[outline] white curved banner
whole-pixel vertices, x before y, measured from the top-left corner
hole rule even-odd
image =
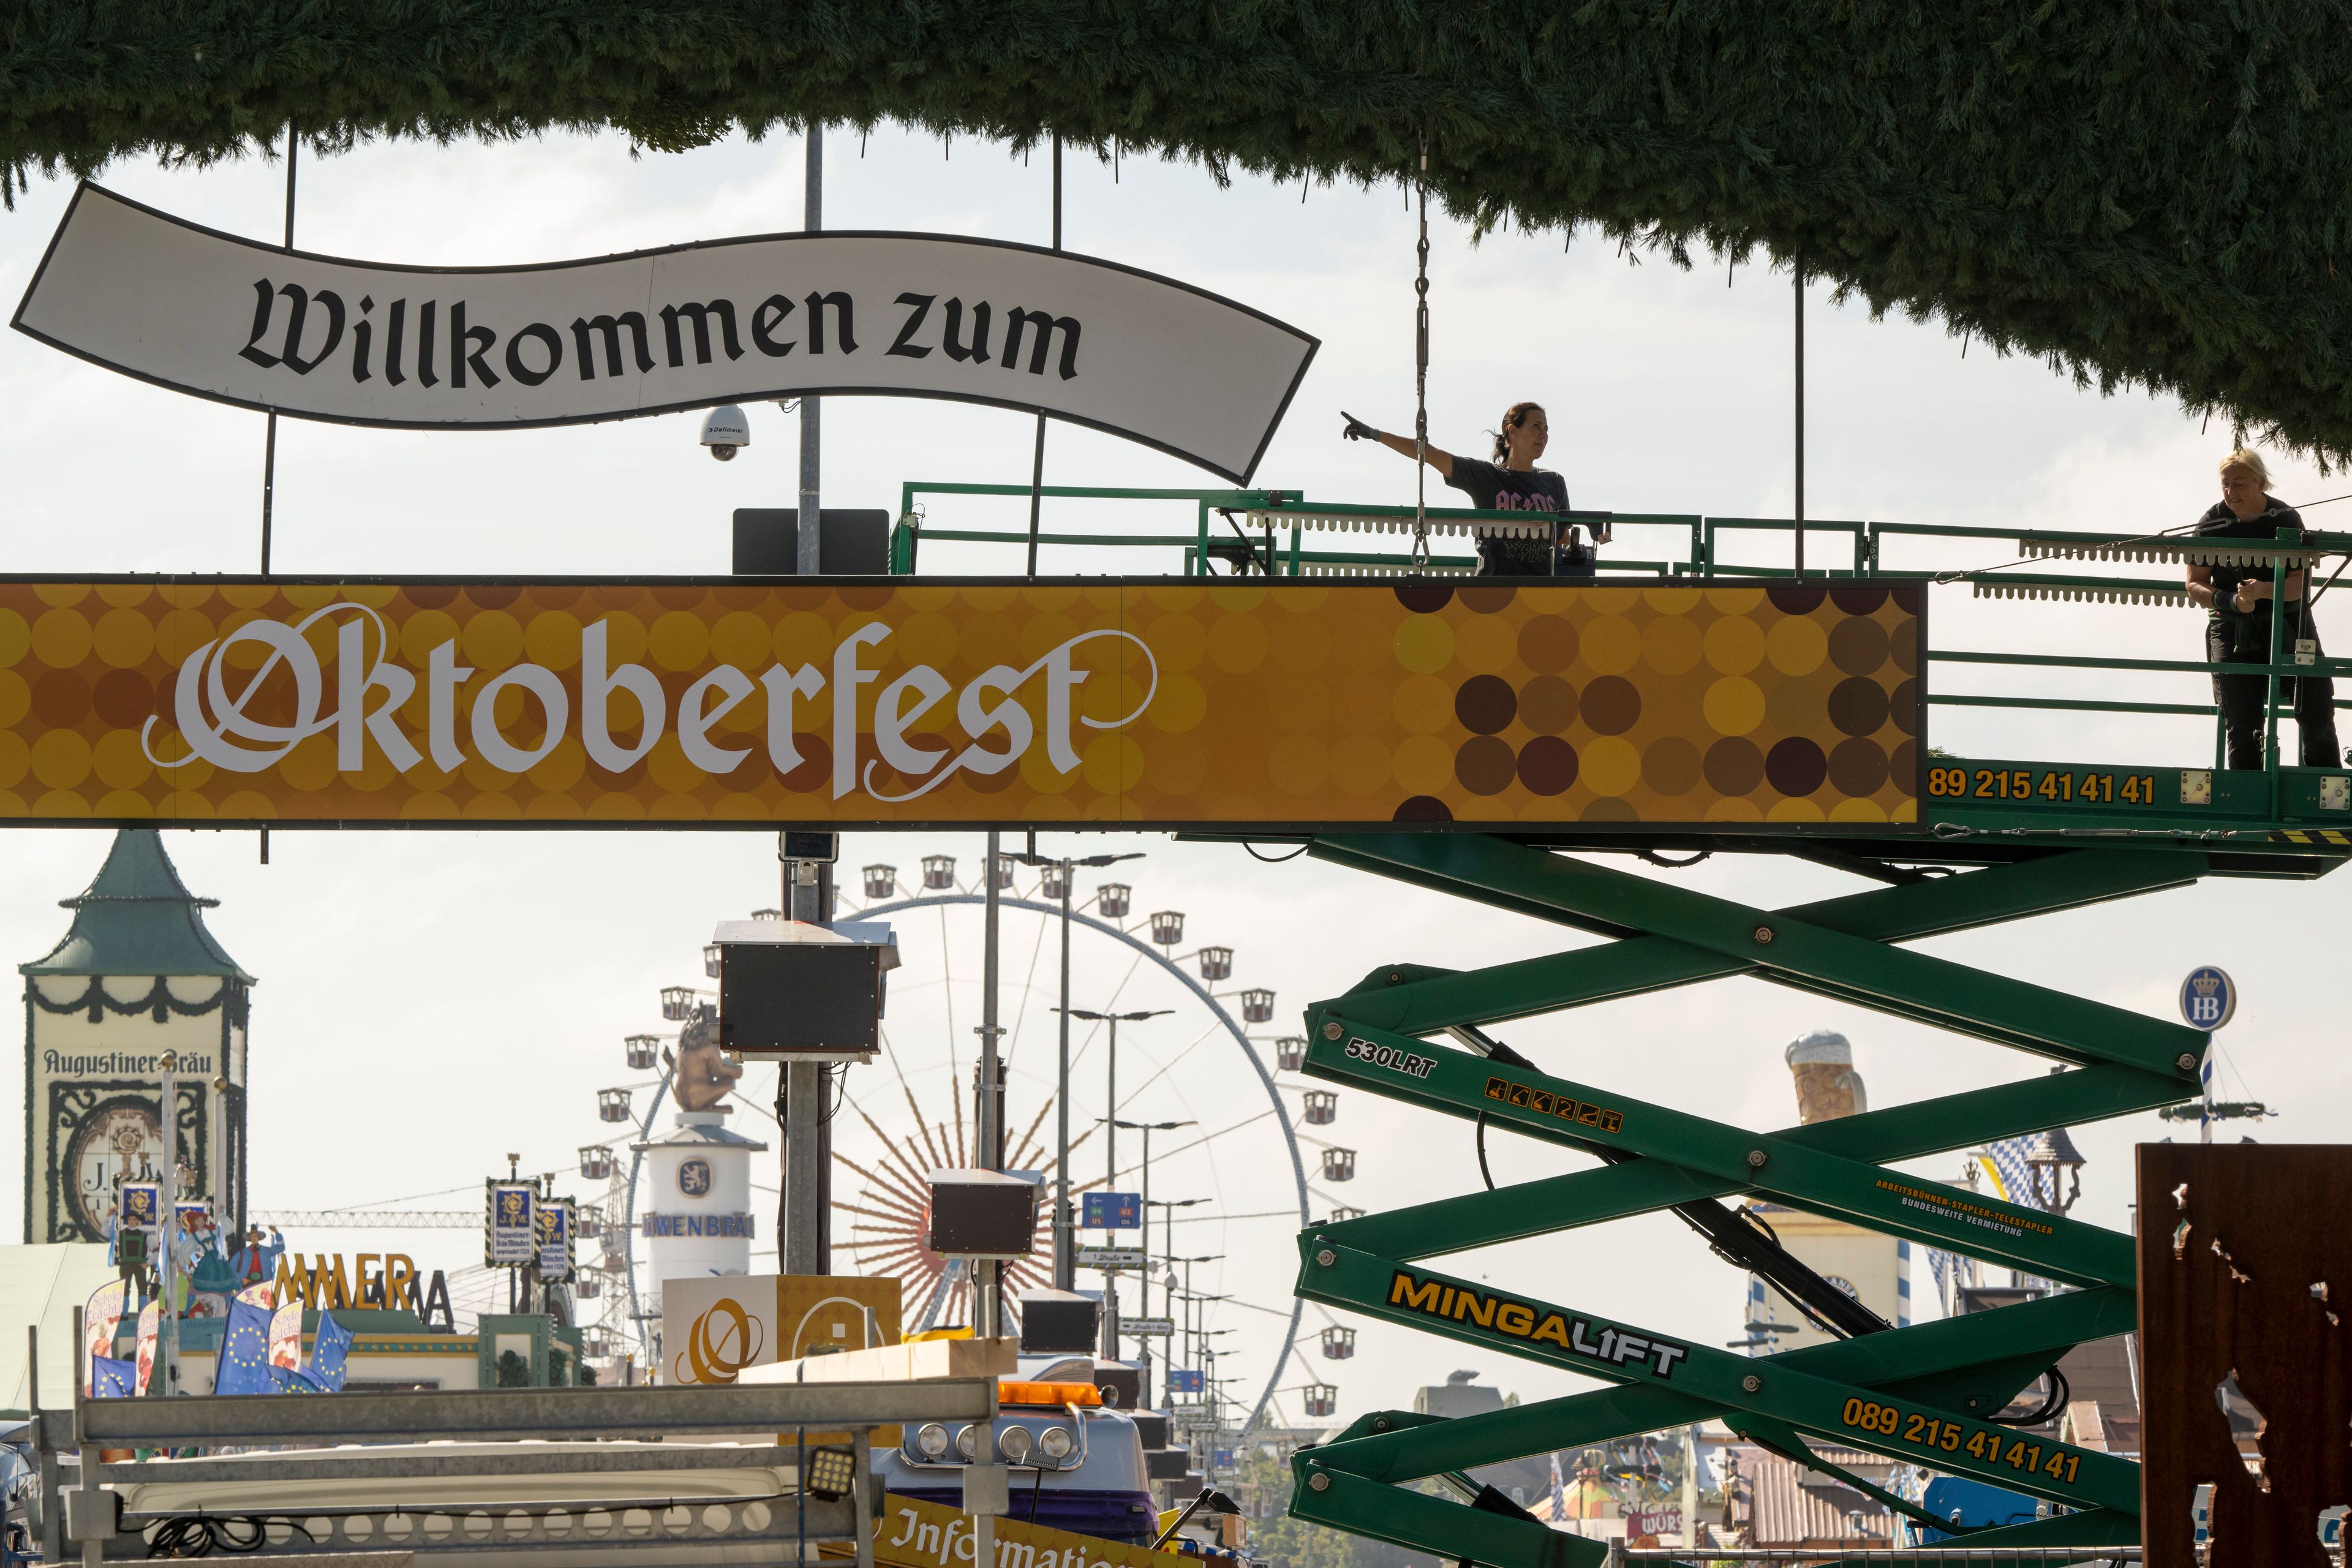
[[[743,237],[540,266],[473,268],[408,268],[280,250],[184,222],[85,182],[77,194],[12,321],[16,328],[66,352],[144,380],[216,401],[324,421],[406,428],[511,428],[601,421],[766,398],[845,394],[929,396],[1032,410],[1129,437],[1246,483],[1315,353],[1318,340],[1261,313],[1185,284],[1112,263],[1029,247],[953,237],[856,231]]]

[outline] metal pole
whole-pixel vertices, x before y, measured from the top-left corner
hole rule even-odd
[[[1070,1000],[1073,863],[1066,858],[1062,861],[1060,1006],[1058,1010],[1058,1043],[1056,1114],[1056,1188],[1055,1228],[1055,1288],[1067,1291],[1075,1288],[1075,1240],[1069,1175],[1070,1144]]]
[[[1115,1016],[1107,1020],[1108,1026],[1106,1134],[1107,1175],[1106,1193],[1116,1190],[1116,1047],[1118,1020]],[[1117,1272],[1106,1269],[1104,1277],[1101,1354],[1105,1360],[1119,1360],[1119,1306]],[[1106,1231],[1106,1245],[1114,1244],[1117,1238]],[[1148,1307],[1148,1295],[1140,1300]]]
[[[801,475],[796,544],[798,574],[814,575],[821,570],[821,399],[804,395],[800,401],[801,426]],[[823,163],[823,126],[814,121],[806,128],[803,232],[814,234],[822,231]]]
[[[212,1180],[208,1195],[215,1207],[215,1223],[230,1237],[239,1237],[243,1234],[238,1216],[230,1208],[227,1192],[226,1098],[228,1081],[225,1074],[214,1077],[209,1104],[208,1139]]]
[[[1150,1126],[1147,1123],[1141,1128],[1142,1153],[1140,1193],[1140,1207],[1143,1227],[1141,1238],[1144,1243],[1145,1268],[1139,1292],[1139,1305],[1148,1316],[1149,1270],[1149,1254],[1150,1164],[1149,1151]],[[1139,1359],[1141,1363],[1140,1400],[1149,1408],[1153,1360],[1149,1339],[1139,1341]]]
[[[998,1006],[1000,894],[998,877],[1000,835],[992,830],[987,836],[982,875],[985,888],[981,1071],[975,1120],[982,1167],[1001,1172],[1003,1167],[1003,1101],[998,1053]],[[1002,1264],[986,1259],[979,1265],[976,1284],[978,1336],[992,1339],[1003,1334]]]
[[[158,1270],[159,1298],[159,1336],[150,1392],[175,1395],[179,1391],[179,1307],[176,1275],[176,1247],[178,1188],[177,1095],[176,1058],[166,1052],[162,1078],[162,1116],[163,1149],[161,1237]]]
[[[825,1245],[824,1175],[829,1157],[829,1131],[825,1119],[828,1097],[827,1068],[822,1062],[793,1060],[783,1066],[782,1163],[784,1218],[780,1258],[783,1273],[801,1275],[830,1274],[829,1248]],[[814,862],[782,861],[786,906],[792,920],[822,924],[821,889]]]
[[[1697,1480],[1699,1426],[1692,1425],[1685,1428],[1684,1453],[1685,1468],[1680,1489],[1684,1521],[1683,1543],[1685,1552],[1696,1552],[1699,1543],[1697,1512]]]
[[[1047,415],[1040,408],[1036,419],[1026,570],[1027,576],[1037,575],[1039,562],[1043,470]],[[1052,249],[1057,254],[1062,250],[1062,141],[1057,132],[1052,140]]]
[[[1794,283],[1794,577],[1801,581],[1804,575],[1805,508],[1805,435],[1804,330],[1803,313],[1805,272],[1802,251],[1797,250],[1793,263]]]
[[[267,577],[271,570],[275,454],[278,417],[273,408],[267,416],[261,516],[260,574]],[[289,252],[293,249],[294,237],[298,145],[293,123],[289,121],[287,129],[286,186],[283,249]]]

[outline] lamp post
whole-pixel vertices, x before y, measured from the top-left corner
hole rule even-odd
[[[1122,1121],[1114,1117],[1103,1119],[1110,1127],[1139,1131],[1142,1136],[1140,1207],[1145,1224],[1142,1235],[1147,1263],[1143,1284],[1139,1286],[1139,1303],[1148,1309],[1148,1218],[1151,1201],[1150,1197],[1150,1140],[1153,1131],[1164,1131],[1198,1123],[1190,1120],[1145,1123]],[[1152,1356],[1146,1340],[1139,1356],[1142,1365],[1141,1387],[1147,1400],[1150,1380]]]
[[[1121,1022],[1138,1022],[1167,1014],[1172,1009],[1158,1009],[1117,1014],[1065,1007],[1057,1010],[1065,1016],[1065,1039],[1068,1017],[1108,1023],[1109,1026],[1107,1079],[1107,1107],[1111,1116],[1097,1120],[1106,1123],[1107,1190],[1116,1190],[1116,1159],[1117,1102],[1116,1090],[1116,1050],[1118,1026]],[[1119,1311],[1115,1274],[1107,1274],[1104,1300],[1103,1331],[1104,1357],[1109,1360],[1118,1360],[1118,1315]],[[1062,1164],[1067,1168],[1067,1142],[1062,1147]],[[1063,1083],[1068,1080],[1066,1067]]]
[[[154,1368],[161,1375],[151,1379],[151,1391],[173,1395],[180,1393],[180,1304],[177,1289],[178,1173],[177,1106],[178,1102],[177,1053],[167,1051],[162,1057],[161,1095],[162,1126],[162,1213],[160,1218],[160,1252],[157,1273],[161,1306]]]
[[[1029,866],[1045,868],[1046,892],[1060,901],[1061,944],[1060,1002],[1058,1008],[1055,1195],[1053,1217],[1055,1288],[1067,1291],[1075,1287],[1075,1226],[1069,1190],[1070,1009],[1072,883],[1074,867],[1099,868],[1142,856],[1140,852],[1055,859],[1034,854],[1033,834],[1029,851],[1011,858]]]
[[[1169,1014],[1173,1009],[1160,1009],[1118,1013],[1063,1008],[1058,1010],[1066,1017],[1106,1023],[1109,1025],[1107,1077],[1107,1110],[1110,1115],[1097,1120],[1108,1123],[1112,1130],[1107,1132],[1107,1182],[1116,1187],[1116,1128],[1122,1124],[1116,1120],[1118,1102],[1116,1094],[1116,1051],[1118,1026],[1122,1022],[1133,1023]]]
[[[1201,1337],[1196,1320],[1198,1300],[1192,1289],[1192,1268],[1194,1263],[1220,1260],[1223,1255],[1201,1255],[1195,1257],[1181,1258],[1170,1257],[1166,1260],[1171,1266],[1171,1277],[1173,1272],[1173,1266],[1180,1263],[1185,1267],[1181,1295],[1186,1303],[1185,1340],[1188,1358],[1199,1365],[1199,1347]]]
[[[1172,1258],[1172,1227],[1173,1209],[1196,1205],[1208,1200],[1199,1198],[1154,1202],[1146,1194],[1144,1201],[1146,1267],[1144,1272],[1143,1296],[1147,1308],[1150,1270],[1148,1219],[1150,1207],[1156,1206],[1167,1211],[1163,1215],[1163,1258]],[[1163,1278],[1163,1315],[1173,1321],[1173,1303],[1176,1280],[1171,1268]],[[1173,1389],[1166,1385],[1169,1373],[1172,1373],[1175,1345],[1171,1337],[1171,1364],[1163,1375],[1165,1402],[1172,1404]]]

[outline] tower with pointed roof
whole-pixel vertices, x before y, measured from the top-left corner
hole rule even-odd
[[[26,1063],[25,1237],[35,1243],[103,1240],[120,1182],[157,1177],[163,1148],[162,1076],[168,1053],[178,1075],[177,1145],[195,1176],[194,1194],[211,1197],[225,1226],[245,1211],[247,1031],[251,977],[207,931],[202,910],[218,904],[187,889],[153,828],[124,828],[88,890],[59,902],[73,912],[71,927],[48,954],[19,966],[25,981]]]

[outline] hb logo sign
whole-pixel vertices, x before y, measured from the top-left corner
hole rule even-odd
[[[2223,1027],[2233,1016],[2237,998],[2234,984],[2224,971],[2213,966],[2204,966],[2191,972],[2182,984],[2179,998],[2180,1014],[2189,1026],[2210,1033]]]

